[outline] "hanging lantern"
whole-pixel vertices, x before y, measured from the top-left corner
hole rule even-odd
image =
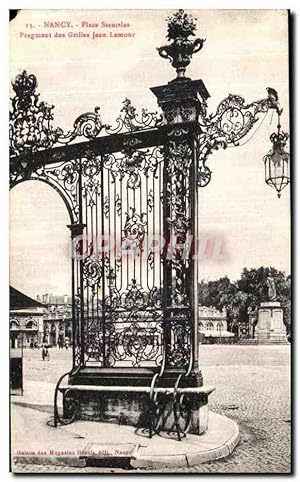
[[[277,132],[272,133],[270,137],[272,144],[271,150],[265,155],[263,159],[265,166],[265,182],[277,191],[278,199],[281,195],[281,191],[290,183],[289,170],[289,153],[284,150],[289,136],[287,133],[281,131],[280,116],[277,128]]]

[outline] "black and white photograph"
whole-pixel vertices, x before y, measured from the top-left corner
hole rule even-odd
[[[23,9],[10,11],[9,34],[9,325],[10,469],[13,473],[68,474],[291,474],[291,351],[293,337],[291,255],[291,203],[290,10],[281,9],[175,9],[152,9],[150,4],[138,9]]]

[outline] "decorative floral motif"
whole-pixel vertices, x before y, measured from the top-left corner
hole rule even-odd
[[[107,154],[103,156],[103,167],[109,171],[112,177],[112,182],[114,182],[118,179],[120,180],[126,179],[126,187],[134,190],[140,188],[141,184],[141,176],[142,174],[148,177],[151,171],[156,178],[157,171],[160,163],[163,162],[164,156],[161,147],[155,147],[155,148],[144,150],[139,150],[134,152],[130,155],[122,153],[118,156],[114,154]]]
[[[97,176],[99,175],[101,168],[101,160],[100,156],[97,156],[92,150],[88,149],[85,154],[85,156],[82,160],[82,171],[83,175],[91,180],[92,180]]]
[[[193,154],[188,129],[184,128],[174,128],[169,134],[169,141],[167,145],[167,168],[165,200],[167,204],[169,215],[166,221],[168,228],[168,235],[171,239],[175,239],[177,244],[184,246],[191,232],[190,205],[190,180],[193,158]],[[185,367],[189,360],[189,342],[191,338],[189,289],[190,277],[190,271],[192,260],[184,255],[183,248],[175,248],[171,243],[169,247],[171,251],[165,263],[165,267],[172,281],[167,288],[166,306],[167,312],[166,316],[171,328],[171,344],[168,349],[167,362],[169,366]],[[181,319],[179,325],[175,324],[177,319]]]
[[[142,246],[145,235],[145,228],[147,225],[147,214],[143,213],[139,214],[137,213],[135,208],[130,208],[130,213],[126,213],[127,216],[126,221],[124,228],[124,236],[122,241],[126,247],[128,245],[129,249],[133,250],[142,249]]]
[[[168,144],[169,154],[172,160],[168,165],[169,170],[172,173],[176,171],[176,170],[181,172],[184,177],[188,175],[192,160],[192,153],[191,149],[187,143],[178,143],[172,140]]]
[[[91,254],[84,259],[83,268],[83,272],[85,284],[85,287],[90,286],[94,293],[100,286],[101,281],[102,277],[102,262],[100,258],[95,255]]]
[[[122,304],[126,310],[131,310],[135,311],[147,308],[148,302],[148,295],[143,289],[140,285],[138,285],[135,279],[132,279],[132,284],[128,286],[127,290],[123,294],[121,298]]]
[[[176,212],[176,216],[172,219],[168,218],[168,223],[173,229],[175,235],[179,235],[183,238],[185,238],[186,234],[188,231],[190,227],[190,220],[185,214],[185,212],[181,212],[177,210]]]

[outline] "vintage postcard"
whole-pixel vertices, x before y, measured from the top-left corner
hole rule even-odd
[[[176,473],[291,474],[291,297],[289,49],[289,12],[285,10],[20,10],[10,11],[10,106],[9,129],[10,157],[10,348],[11,470],[15,473]]]

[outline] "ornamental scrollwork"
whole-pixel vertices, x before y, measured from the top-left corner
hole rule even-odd
[[[139,322],[140,317],[135,312],[131,317],[131,324],[121,332],[118,338],[118,343],[124,352],[124,356],[133,360],[132,362],[133,366],[140,366],[141,361],[151,360],[155,359],[160,351],[161,347],[160,339],[161,337],[159,332],[156,326],[142,326]]]
[[[83,352],[83,348],[80,341],[81,331],[81,314],[80,316],[81,308],[81,298],[80,294],[81,292],[80,287],[77,287],[77,293],[76,293],[73,301],[75,309],[75,317],[76,321],[75,326],[75,333],[73,333],[73,343],[75,344],[74,351],[74,363],[75,367],[77,367],[81,365],[82,358]]]
[[[163,148],[157,147],[150,149],[138,150],[130,153],[130,156],[127,151],[118,155],[114,154],[105,154],[103,157],[103,167],[109,171],[112,177],[113,184],[118,179],[119,181],[126,180],[126,187],[133,190],[140,188],[141,184],[141,175],[148,177],[151,172],[155,178],[157,175],[157,171],[160,163],[163,162],[164,157],[162,149]]]
[[[171,319],[169,320],[172,337],[172,343],[168,345],[167,350],[167,357],[168,365],[172,367],[185,367],[189,364],[190,360],[191,340],[191,330],[190,321],[186,313],[182,313],[178,312],[174,318],[178,318],[174,320]],[[182,319],[183,320],[179,319],[181,314]]]
[[[135,311],[147,308],[148,304],[148,293],[143,289],[141,285],[137,284],[136,280],[132,278],[132,283],[128,287],[121,297],[122,306],[127,310],[131,310]]]
[[[84,286],[92,289],[93,295],[100,288],[102,277],[102,271],[103,267],[101,258],[98,256],[93,254],[91,249],[90,254],[84,259],[83,264],[83,268]]]
[[[38,84],[36,75],[27,73],[25,69],[21,74],[17,75],[12,84],[15,95],[11,99],[11,107],[9,119],[10,156],[23,156],[61,145],[68,145],[80,138],[91,140],[103,134],[109,135],[124,132],[132,132],[152,127],[156,127],[162,124],[162,115],[142,109],[141,114],[137,113],[136,109],[127,97],[123,102],[123,106],[114,128],[102,122],[99,106],[95,107],[94,111],[81,114],[74,122],[71,130],[65,132],[59,127],[53,127],[54,115],[54,106],[39,100],[39,95],[36,91]]]
[[[110,209],[110,205],[108,196],[106,195],[104,199],[102,209],[103,209],[103,213],[106,219],[110,218],[109,217]]]
[[[267,88],[268,93],[268,97],[261,100],[246,104],[244,98],[240,96],[231,94],[219,104],[214,114],[207,114],[206,103],[202,102],[202,107],[199,112],[199,116],[198,121],[201,131],[197,138],[198,172],[198,187],[204,187],[210,182],[211,176],[211,171],[206,165],[207,158],[215,150],[238,146],[242,138],[246,137],[256,123],[259,119],[259,114],[266,113],[271,109],[281,112],[278,100],[278,94],[273,88]]]
[[[169,131],[169,139],[166,150],[166,167],[167,175],[165,185],[165,198],[167,203],[169,215],[166,220],[171,241],[168,249],[168,253],[166,261],[166,267],[171,271],[172,285],[168,289],[168,308],[178,309],[189,306],[188,285],[187,279],[191,260],[184,253],[184,246],[188,240],[188,236],[191,232],[190,206],[190,175],[193,159],[193,154],[190,135],[188,128],[184,127],[176,127]],[[173,246],[173,240],[175,240],[177,247]],[[183,248],[178,248],[179,244]]]
[[[209,183],[211,179],[211,171],[209,167],[205,165],[201,165],[198,167],[197,178],[197,183],[199,187],[206,187]]]
[[[99,174],[101,170],[101,160],[100,156],[97,156],[91,149],[87,149],[85,153],[85,157],[83,158],[82,159],[82,174],[90,180],[92,180],[99,175]]]
[[[96,205],[96,199],[101,193],[101,184],[98,178],[94,179],[90,178],[88,180],[83,182],[82,189],[82,195],[85,199],[86,197],[86,202],[87,206],[91,207]]]
[[[73,123],[73,129],[65,133],[60,128],[57,130],[59,134],[56,141],[58,143],[67,145],[79,137],[83,137],[89,140],[96,138],[103,130],[111,128],[110,126],[102,123],[100,112],[100,107],[96,106],[93,112],[89,112],[81,114]]]
[[[138,284],[136,279],[132,279],[131,282],[122,293],[116,287],[116,273],[114,269],[110,268],[108,276],[107,275],[108,280],[109,294],[106,298],[105,303],[106,309],[109,310],[117,308],[130,312],[142,310],[153,309],[153,308],[160,309],[162,306],[162,290],[154,286],[151,290],[146,290],[139,284]]]
[[[124,312],[114,313],[112,322],[109,330],[109,342],[107,347],[108,359],[108,366],[114,366],[119,362],[123,362],[131,363],[133,367],[138,367],[145,363],[154,362],[159,366],[162,356],[162,328],[161,319],[157,320],[153,320],[150,313],[143,311],[128,313]]]
[[[154,207],[154,196],[153,191],[151,188],[148,193],[147,200],[147,205],[149,209],[150,214],[151,213]]]
[[[118,215],[119,216],[121,215],[122,209],[122,200],[119,194],[117,193],[115,200],[115,208]]]
[[[108,269],[108,273],[107,277],[108,283],[108,294],[105,298],[104,301],[105,309],[109,311],[110,313],[118,307],[119,307],[121,302],[120,291],[117,289],[116,284],[116,279],[117,277],[115,269],[109,266]]]
[[[75,161],[58,162],[54,164],[38,166],[34,165],[34,161],[31,160],[28,167],[27,162],[23,161],[17,164],[18,168],[10,171],[10,182],[12,187],[25,180],[42,181],[54,188],[61,196],[69,212],[74,223],[79,220],[79,198],[78,194],[79,166],[79,162]]]
[[[146,109],[142,109],[140,114],[138,114],[136,109],[133,105],[130,99],[126,98],[123,102],[123,106],[121,109],[120,114],[116,120],[116,126],[104,129],[107,134],[116,134],[122,132],[127,132],[132,133],[136,131],[152,127],[156,127],[162,124],[163,120],[163,116],[158,114],[157,112],[150,112]]]
[[[149,291],[144,289],[137,281],[136,279],[132,279],[130,284],[122,292],[116,288],[116,274],[114,269],[110,267],[108,278],[109,295],[105,299],[105,330],[107,338],[106,347],[106,366],[115,366],[118,362],[126,363],[131,363],[133,367],[141,366],[142,363],[153,362],[159,364],[162,356],[163,337],[162,318],[162,290],[157,288],[153,288]],[[94,338],[88,340],[88,348],[91,353],[96,351],[92,347],[95,347]]]
[[[39,95],[36,91],[38,84],[36,76],[25,71],[18,75],[12,83],[15,95],[11,100],[11,107],[9,121],[10,156],[23,156],[34,153],[41,150],[49,149],[59,144],[67,145],[77,138],[82,137],[90,140],[98,136],[104,128],[109,128],[109,126],[102,123],[100,113],[100,108],[96,107],[94,112],[88,112],[80,115],[75,121],[72,129],[65,134],[61,128],[53,126],[54,114],[53,115],[54,106],[39,100]]]
[[[37,83],[36,77],[32,74],[30,75],[24,70],[21,74],[17,75],[12,85],[15,95],[11,100],[11,109],[9,119],[10,155],[14,156],[31,154],[40,150],[50,148],[57,140],[59,133],[52,125],[54,105],[51,106],[46,103],[39,100],[39,94],[36,93]]]
[[[147,214],[145,213],[137,214],[136,209],[131,207],[129,213],[126,213],[126,220],[123,231],[124,232],[124,236],[122,240],[125,244],[130,244],[130,249],[137,250],[137,249],[141,250],[143,243],[146,231],[147,221]]]
[[[190,168],[192,159],[192,151],[188,143],[182,143],[184,142],[178,143],[172,139],[168,145],[168,151],[170,156],[172,160],[168,165],[168,169],[171,175],[177,171],[181,172],[183,176],[188,176]]]
[[[92,360],[94,360],[98,362],[102,362],[103,358],[104,345],[103,340],[102,332],[100,331],[98,325],[97,328],[94,332],[89,326],[89,332],[85,339],[85,362]]]

